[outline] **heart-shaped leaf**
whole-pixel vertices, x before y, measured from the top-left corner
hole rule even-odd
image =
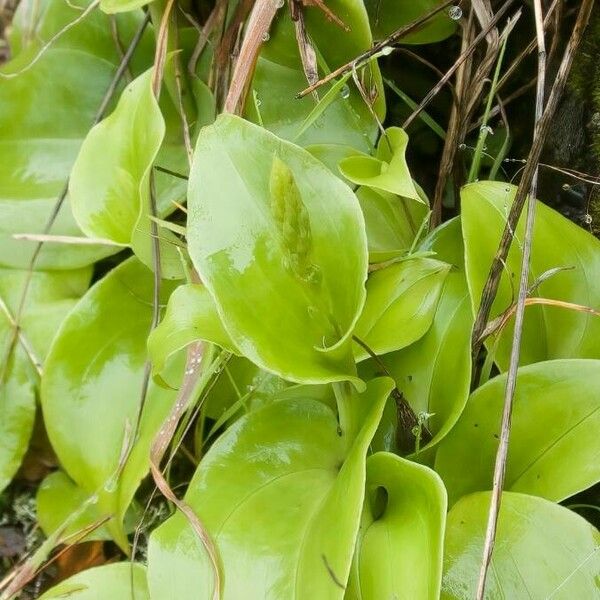
[[[121,59],[118,47],[115,43],[109,18],[97,10],[74,24],[82,15],[80,7],[57,0],[42,2],[23,0],[15,16],[15,30],[12,35],[14,59],[1,68],[9,79],[3,79],[0,88],[0,128],[2,135],[0,142],[0,264],[12,267],[27,268],[37,245],[33,242],[13,239],[13,233],[42,233],[64,187],[83,138],[91,126]],[[111,246],[60,244],[45,243],[35,265],[41,269],[73,268],[84,266],[115,251]],[[68,203],[64,201],[50,233],[58,235],[82,236],[73,218]],[[144,17],[141,11],[119,16],[116,23],[122,44],[128,44]],[[130,66],[134,72],[139,72],[141,63],[152,59],[151,36],[144,37]],[[43,45],[64,28],[63,33],[38,57]],[[105,147],[102,152],[105,156],[111,154]]]
[[[150,383],[139,423],[136,427],[141,406],[145,363],[147,359],[146,340],[152,319],[153,277],[149,270],[134,259],[130,259],[109,273],[84,296],[64,321],[50,351],[42,381],[42,405],[45,423],[51,443],[68,475],[88,494],[98,494],[98,507],[101,512],[115,517],[107,523],[113,536],[122,547],[127,548],[127,541],[123,533],[122,520],[142,477],[146,474],[149,464],[149,451],[152,440],[174,400],[175,392]],[[161,302],[166,302],[170,290],[168,285],[162,285]],[[131,451],[123,465],[123,452],[130,444]]]
[[[366,283],[367,297],[364,308],[353,333],[376,354],[385,354],[410,345],[423,336],[429,328],[434,318],[438,302],[450,265],[428,258],[409,258],[372,273]],[[360,360],[370,356],[365,348],[357,344],[355,348],[355,356]]]
[[[240,352],[261,367],[295,382],[316,383],[351,379],[356,376],[349,337],[364,302],[367,265],[367,252],[363,218],[355,195],[321,163],[307,152],[237,117],[222,114],[215,124],[202,130],[195,153],[189,188],[188,238],[190,254],[202,280],[213,296],[223,324]]]
[[[600,533],[581,517],[565,508],[540,498],[511,492],[503,492],[495,544],[487,579],[485,598],[540,598],[556,600],[565,600],[577,598],[595,598],[598,594],[598,574],[600,570]],[[444,573],[441,599],[446,600],[472,600],[476,595],[478,577],[482,559],[484,540],[490,500],[490,492],[469,495],[459,501],[448,514],[444,550]]]
[[[446,513],[446,493],[440,478],[427,467],[408,461],[390,453],[380,452],[367,459],[367,497],[351,572],[350,582],[345,596],[346,600],[370,600],[399,597],[438,600],[440,592],[442,571],[443,543]]]
[[[511,429],[510,446],[506,470],[505,489],[544,497],[550,500],[560,501],[600,481],[600,466],[596,458],[600,453],[600,441],[597,434],[600,423],[600,361],[579,359],[549,361],[520,368],[518,372]],[[436,468],[447,486],[451,504],[467,493],[491,488],[507,376],[503,375],[490,380],[472,394],[460,419],[454,428],[440,445],[436,457]]]
[[[573,303],[600,309],[600,281],[597,275],[600,269],[600,242],[593,236],[542,203],[537,202],[530,273],[530,285],[534,285],[538,278],[554,269],[565,269],[544,279],[533,292],[534,296]],[[462,224],[465,243],[467,276],[474,309],[479,306],[482,291],[517,188],[501,182],[480,182],[463,187],[462,194]],[[521,350],[521,365],[557,358],[600,358],[600,318],[591,314],[558,306],[537,306],[526,307]],[[519,282],[525,214],[515,231],[515,238],[505,264],[491,315],[492,319],[509,308],[516,298],[516,286]],[[513,318],[500,334],[495,351],[495,360],[502,370],[507,368],[512,341]]]
[[[363,185],[394,194],[405,198],[409,198],[419,202],[423,202],[417,191],[409,171],[405,156],[408,140],[408,136],[403,129],[391,126],[379,140],[376,156],[351,156],[342,160],[339,165],[340,173],[350,181],[358,185]]]
[[[350,568],[355,538],[358,530],[365,486],[365,455],[392,384],[390,379],[378,379],[369,383],[367,390],[356,399],[365,412],[362,428],[354,441],[338,433],[338,423],[334,412],[324,404],[306,398],[283,400],[251,413],[231,426],[203,458],[186,495],[186,501],[200,517],[217,546],[223,568],[223,599],[342,599]],[[196,600],[212,598],[212,573],[201,543],[182,515],[178,513],[152,534],[149,552],[149,581],[153,596]]]
[[[146,579],[146,568],[140,564],[123,562],[121,563],[109,564],[82,571],[53,587],[40,596],[40,600],[62,599],[66,598],[80,600],[99,600],[103,599],[118,600],[150,600]]]

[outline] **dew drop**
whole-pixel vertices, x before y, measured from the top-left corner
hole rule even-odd
[[[462,9],[458,6],[453,6],[449,8],[448,12],[448,16],[453,20],[458,21],[462,16]]]
[[[395,49],[391,46],[385,46],[381,51],[381,55],[386,56],[388,56],[392,54],[394,50]]]
[[[262,101],[261,100],[257,98],[255,101],[255,105],[258,107],[262,105]]]
[[[104,490],[109,493],[112,493],[116,491],[117,487],[117,478],[113,477],[112,477],[105,483],[104,488]]]
[[[343,99],[348,99],[350,95],[350,89],[348,85],[344,85],[341,89],[340,94]]]
[[[588,225],[592,224],[593,220],[592,216],[590,214],[586,214],[584,217],[584,223]]]
[[[268,32],[264,32],[262,35],[262,41],[264,42],[268,42],[270,38],[270,34]]]

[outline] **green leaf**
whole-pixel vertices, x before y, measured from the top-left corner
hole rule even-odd
[[[106,238],[125,245],[129,244],[133,229],[138,219],[141,206],[149,203],[149,172],[160,148],[165,132],[165,125],[157,102],[152,90],[152,68],[131,82],[123,92],[115,111],[92,129],[85,138],[70,177],[69,190],[73,213],[83,232],[90,237]]]
[[[205,287],[198,284],[186,284],[178,287],[170,297],[164,317],[160,324],[150,334],[148,341],[148,351],[153,364],[153,372],[160,373],[163,369],[168,357],[195,341],[201,340],[211,342],[233,353],[239,353],[225,329],[217,312],[214,301]]]
[[[407,348],[385,356],[381,359],[396,382],[397,386],[416,413],[431,415],[425,423],[433,438],[421,446],[423,451],[436,444],[449,432],[459,418],[469,395],[471,375],[471,330],[473,320],[464,270],[463,248],[459,219],[454,219],[435,230],[431,237],[424,242],[420,249],[436,251],[436,257],[453,266],[446,278],[431,327],[421,339]],[[377,364],[364,365],[371,373],[381,371]]]
[[[102,514],[115,515],[108,525],[115,540],[123,547],[128,547],[122,528],[122,520],[142,477],[147,473],[150,443],[174,401],[175,393],[150,383],[137,433],[133,441],[141,399],[145,363],[147,359],[146,342],[152,318],[153,278],[151,273],[135,259],[130,259],[109,273],[84,296],[64,321],[51,348],[42,380],[41,399],[45,423],[51,443],[68,475],[88,494],[98,493],[98,506]],[[125,464],[120,466],[124,446],[133,443],[132,451]],[[170,289],[163,283],[160,302],[166,302]]]
[[[149,69],[126,87],[114,112],[93,128],[84,140],[70,176],[69,191],[73,213],[83,232],[91,238],[105,238],[124,245],[131,245],[142,262],[152,267],[152,246],[150,213],[151,169],[158,156],[165,137],[165,121],[152,89],[153,69]],[[161,276],[173,279],[182,277],[181,261],[174,243],[178,239],[168,232],[161,231]],[[157,209],[162,214],[172,209],[171,200],[177,199],[183,185],[174,178],[160,180],[168,183],[166,189],[156,189],[161,202]],[[159,163],[168,164],[168,154],[174,152],[167,146],[163,146]]]
[[[600,481],[600,466],[596,458],[600,453],[600,441],[597,434],[600,423],[600,361],[579,359],[549,361],[520,368],[518,372],[511,429],[510,448],[506,470],[505,489],[541,496],[553,501],[560,501]],[[467,493],[491,488],[507,376],[503,375],[491,380],[473,393],[459,421],[439,447],[436,459],[436,469],[447,484],[451,504]]]
[[[549,270],[559,268],[565,269],[545,279],[534,292],[533,296],[565,301],[598,309],[600,305],[600,242],[593,236],[542,203],[537,202],[530,273],[530,285]],[[482,291],[517,188],[500,182],[480,182],[463,187],[462,193],[462,220],[466,251],[467,274],[474,310],[479,306]],[[521,350],[521,365],[557,358],[600,358],[600,318],[590,314],[560,307],[538,306],[526,307]],[[525,214],[515,231],[515,238],[507,259],[491,314],[492,318],[503,312],[515,301],[520,272]],[[494,358],[502,371],[507,368],[512,340],[513,318],[501,333]]]
[[[353,333],[376,354],[385,354],[408,346],[423,336],[429,328],[434,318],[438,302],[450,265],[428,258],[410,258],[371,273],[366,285],[367,297],[364,308]],[[360,360],[370,355],[361,345],[355,344],[355,357]]]
[[[428,208],[424,203],[397,196],[393,194],[366,186],[362,186],[356,191],[365,219],[370,263],[382,262],[406,254],[411,248],[418,230],[428,214]]]
[[[345,598],[349,600],[371,600],[389,598],[426,599],[435,600],[439,598],[442,572],[443,542],[446,513],[446,493],[440,478],[427,467],[408,461],[390,453],[379,452],[367,459],[367,495],[348,588]]]
[[[369,153],[377,134],[377,124],[354,84],[344,86],[335,100],[331,101],[319,117],[299,136],[307,118],[316,106],[312,94],[297,100],[296,95],[308,85],[301,63],[293,22],[287,9],[281,9],[277,15],[270,31],[270,39],[263,46],[258,58],[245,109],[245,116],[283,138],[294,141],[304,146],[315,144],[339,144]],[[350,61],[372,46],[372,39],[366,12],[362,0],[329,0],[326,7],[339,16],[351,30],[346,31],[325,17],[320,9],[310,6],[304,11],[307,32],[316,50],[321,76]],[[375,91],[374,111],[382,121],[385,115],[385,100],[381,76],[375,61],[368,65],[365,78],[367,91]],[[336,82],[319,90],[321,99]]]
[[[102,11],[108,14],[112,14],[133,11],[146,5],[152,0],[100,0],[100,7]]]
[[[571,511],[540,498],[504,491],[500,510],[497,534],[486,586],[485,598],[540,598],[556,600],[570,600],[576,598],[595,598],[598,594],[598,573],[600,569],[600,534],[593,526]],[[470,600],[475,597],[482,555],[490,498],[490,492],[469,495],[454,506],[448,515],[444,551],[444,573],[441,598],[445,600]]]
[[[408,140],[408,136],[404,130],[398,127],[392,127],[386,130],[386,134],[379,139],[376,156],[351,156],[342,160],[339,165],[340,173],[350,181],[358,185],[363,185],[418,201],[423,202],[417,191],[409,171],[405,156]]]
[[[150,600],[146,579],[146,567],[136,563],[121,562],[121,563],[108,564],[82,571],[58,584],[40,596],[40,600],[72,598],[79,600],[118,600]]]
[[[392,33],[410,23],[440,4],[440,0],[413,0],[409,2],[397,2],[397,0],[364,0],[368,12],[373,34],[376,39],[384,39]],[[401,44],[426,44],[444,40],[456,31],[456,24],[448,15],[448,9],[429,19],[418,31],[409,34],[401,39]]]
[[[264,369],[296,382],[315,383],[352,379],[356,376],[349,337],[364,302],[367,265],[367,252],[363,218],[355,195],[321,163],[307,152],[237,117],[222,114],[214,125],[204,128],[198,140],[189,186],[188,238],[190,254],[203,282],[214,298],[223,325],[242,354]]]
[[[0,269],[0,353],[0,369],[3,379],[0,383],[0,480],[0,490],[4,489],[16,472],[27,449],[34,422],[36,407],[35,399],[39,381],[38,370],[42,368],[49,346],[63,318],[87,288],[91,272],[88,268],[67,272],[34,272],[29,283],[28,292],[19,323],[19,334],[14,341],[14,325],[22,295],[28,276],[26,271],[7,269]]]
[[[389,378],[370,381],[366,392],[357,399],[366,412],[362,428],[354,442],[339,435],[336,414],[321,402],[303,398],[280,401],[252,413],[236,422],[212,447],[202,461],[189,487],[186,500],[201,518],[217,545],[223,567],[223,599],[342,599],[348,576],[359,523],[365,484],[365,455],[391,387]],[[152,533],[149,551],[149,581],[153,597],[176,597],[182,600],[212,598],[212,573],[201,544],[182,515],[177,514]]]
[[[36,495],[36,515],[39,525],[48,537],[62,526],[74,513],[81,511],[75,519],[63,532],[61,536],[62,540],[74,534],[79,541],[81,532],[90,526],[98,523],[104,516],[93,501],[87,502],[91,496],[78,486],[62,471],[55,471],[49,475],[41,482]],[[111,540],[112,536],[105,524],[94,529],[81,541],[98,540]],[[125,531],[129,533],[134,531],[139,520],[139,512],[130,509],[125,516]]]
[[[121,58],[113,38],[109,18],[98,11],[94,11],[64,33],[46,49],[33,65],[45,42],[82,15],[81,10],[61,0],[49,0],[41,3],[23,0],[15,16],[14,48],[15,58],[2,67],[2,72],[11,78],[2,80],[0,87],[0,128],[2,135],[0,142],[0,264],[24,269],[28,266],[36,246],[35,242],[12,239],[13,233],[42,233],[65,184],[83,138],[92,125],[94,117],[110,84]],[[56,269],[82,267],[115,252],[114,247],[93,245],[73,245],[45,243],[36,264],[39,269]],[[57,235],[82,236],[72,216],[68,202],[64,202],[50,233]],[[117,25],[121,42],[126,46],[143,19],[141,11],[119,16]],[[144,37],[131,66],[133,72],[139,72],[141,63],[152,57],[150,35]]]

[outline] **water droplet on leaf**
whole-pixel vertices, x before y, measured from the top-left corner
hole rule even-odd
[[[344,85],[341,89],[340,94],[342,98],[347,99],[349,98],[350,94],[350,89],[348,85]]]
[[[448,13],[449,17],[453,20],[457,21],[458,20],[462,17],[462,9],[458,6],[453,6],[449,8]]]
[[[268,32],[264,32],[262,35],[262,41],[264,42],[268,42],[270,38],[270,34]]]

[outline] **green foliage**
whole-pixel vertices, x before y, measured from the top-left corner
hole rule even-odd
[[[600,467],[594,459],[600,452],[600,442],[597,435],[600,416],[600,361],[576,359],[548,361],[520,368],[518,376],[512,424],[510,452],[506,475],[506,489],[543,497],[558,502],[591,486],[600,480]],[[499,376],[476,390],[470,398],[458,423],[441,444],[436,456],[436,469],[443,478],[449,493],[451,503],[470,492],[487,489],[492,476],[498,433],[498,425],[504,399],[506,376]]]
[[[184,600],[310,600],[464,599],[474,597],[482,555],[513,332],[512,314],[523,249],[524,223],[518,225],[495,299],[482,357],[473,361],[473,321],[516,189],[503,181],[481,181],[465,186],[453,217],[435,228],[426,194],[417,183],[429,170],[413,168],[411,144],[423,143],[400,127],[395,105],[387,116],[380,68],[390,67],[392,47],[361,57],[374,44],[437,5],[437,1],[339,0],[289,3],[245,3],[203,3],[100,0],[98,4],[23,0],[10,33],[12,57],[0,72],[0,329],[0,487],[9,496],[23,458],[40,451],[30,440],[34,424],[47,434],[58,469],[42,475],[36,493],[38,523],[47,538],[15,576],[17,583],[42,568],[56,546],[84,540],[108,541],[110,564],[82,571],[42,591],[41,598]],[[597,435],[600,391],[600,242],[545,205],[538,202],[520,368],[518,372],[505,484],[486,598],[592,598],[598,596],[599,532],[562,502],[600,482]],[[444,10],[401,42],[412,45],[442,41],[458,29]],[[224,113],[231,72],[248,75],[237,114]],[[443,217],[449,216],[463,165],[454,164],[454,184],[445,186]],[[341,66],[340,75],[300,99],[297,92]],[[276,16],[268,31],[256,31],[269,10]],[[150,22],[135,48],[129,44],[147,17]],[[258,55],[242,65],[253,42]]]
[[[346,598],[359,600],[363,599],[393,597],[400,589],[406,598],[435,599],[439,597],[441,583],[443,548],[443,535],[446,516],[446,493],[440,478],[428,468],[401,458],[393,454],[380,452],[373,455],[367,460],[367,495]]]
[[[150,383],[142,409],[144,365],[147,358],[146,341],[152,318],[152,274],[134,258],[123,263],[89,290],[64,321],[50,350],[42,383],[41,400],[48,435],[65,471],[86,493],[97,495],[97,504],[103,516],[111,516],[108,526],[116,540],[126,548],[128,543],[122,528],[123,517],[142,478],[148,470],[150,444],[169,409],[175,393]],[[169,288],[165,286],[162,302],[167,300]]]
[[[199,136],[190,178],[188,232],[190,254],[200,277],[214,298],[223,325],[242,354],[260,366],[293,381],[309,383],[329,382],[356,378],[349,337],[364,302],[367,261],[366,239],[360,206],[352,192],[306,151],[236,117],[221,115],[215,124],[204,129]]]
[[[597,577],[600,561],[597,550],[600,539],[598,531],[583,519],[569,510],[540,498],[506,491],[503,497],[499,520],[496,547],[491,566],[493,576],[489,578],[487,595],[491,598],[502,597],[556,598],[561,600],[596,597],[598,593]],[[490,497],[490,493],[478,493],[463,497],[448,514],[445,541],[444,573],[441,599],[466,600],[474,597],[481,556]]]
[[[600,306],[600,281],[597,275],[600,264],[600,241],[540,202],[537,202],[530,276],[531,296],[573,303],[593,308]],[[517,188],[500,182],[482,182],[466,186],[462,192],[462,219],[468,282],[474,307],[478,306],[485,280]],[[527,317],[523,332],[521,365],[558,358],[600,358],[600,319],[585,312],[544,305],[526,307]],[[492,311],[492,318],[508,309],[515,300],[515,287],[519,279],[522,254],[522,239],[525,217],[524,214],[515,233],[515,241],[508,256]],[[513,328],[511,319],[498,338],[489,344],[499,367],[503,370],[507,367]]]
[[[77,574],[60,583],[43,594],[39,600],[48,600],[68,597],[80,600],[99,600],[103,598],[111,598],[111,600],[129,600],[134,597],[138,600],[149,600],[145,569],[142,565],[133,563],[117,563],[90,569]]]

